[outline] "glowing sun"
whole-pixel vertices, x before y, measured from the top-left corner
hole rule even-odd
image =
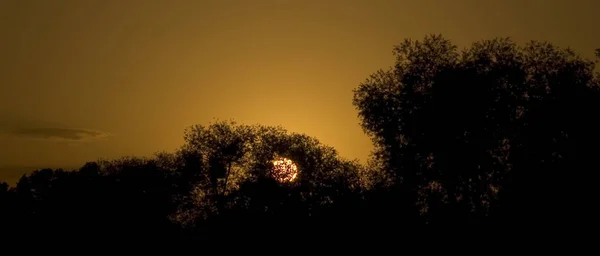
[[[281,158],[281,159],[273,161],[274,168],[272,173],[274,178],[279,182],[290,182],[296,179],[298,172],[297,166],[289,159],[285,158]]]

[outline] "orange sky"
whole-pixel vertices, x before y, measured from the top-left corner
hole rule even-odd
[[[547,40],[562,46],[570,46],[589,58],[600,45],[599,20],[600,0],[519,0],[487,1],[469,0],[437,1],[329,0],[281,1],[120,0],[0,0],[0,179],[15,177],[6,170],[24,166],[77,167],[86,161],[128,155],[144,156],[160,150],[172,150],[182,144],[183,129],[192,124],[206,124],[215,118],[236,120],[248,124],[282,125],[290,131],[306,133],[338,149],[343,157],[365,160],[371,148],[370,140],[362,132],[352,105],[352,89],[376,70],[393,65],[392,46],[405,38],[419,39],[430,33],[441,33],[461,46],[480,39],[509,36],[520,42],[532,39]],[[77,137],[75,129],[94,130]],[[67,139],[46,138],[50,133]]]

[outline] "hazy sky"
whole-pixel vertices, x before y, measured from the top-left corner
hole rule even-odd
[[[357,114],[352,105],[352,90],[376,70],[393,65],[392,46],[407,38],[420,39],[427,34],[439,32],[462,47],[476,40],[510,36],[520,43],[531,39],[550,41],[561,46],[569,46],[591,58],[594,49],[600,47],[600,0],[441,0],[437,1],[415,0],[311,0],[247,1],[123,0],[0,0],[0,169],[0,179],[16,177],[5,167],[76,167],[90,160],[131,155],[145,156],[160,150],[172,150],[181,145],[184,128],[194,124],[206,124],[215,118],[236,120],[248,124],[282,125],[290,131],[306,133],[338,149],[343,157],[365,160],[372,146],[358,124]]]

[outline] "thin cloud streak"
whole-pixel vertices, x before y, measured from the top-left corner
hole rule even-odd
[[[74,142],[85,142],[101,140],[107,139],[109,137],[114,135],[106,132],[86,129],[64,128],[18,128],[10,131],[10,135],[21,138],[43,140],[57,141]]]

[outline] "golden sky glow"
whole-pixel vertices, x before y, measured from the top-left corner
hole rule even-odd
[[[182,144],[183,129],[192,124],[206,124],[215,118],[235,120],[249,124],[281,125],[293,132],[307,133],[338,149],[342,156],[365,160],[372,146],[360,128],[352,104],[352,89],[378,69],[393,65],[392,46],[405,38],[419,39],[430,33],[440,33],[462,46],[479,39],[510,36],[520,43],[532,39],[547,40],[561,46],[569,46],[591,57],[594,49],[600,46],[599,20],[600,0],[516,0],[494,1],[464,0],[445,1],[325,0],[249,0],[245,1],[157,0],[1,0],[0,4],[0,173],[1,166],[77,167],[85,161],[129,155],[145,156],[160,150],[172,150]],[[55,140],[24,139],[32,130],[66,138],[86,138],[65,143]],[[100,140],[89,137],[96,133],[111,135]],[[5,172],[0,174],[0,179],[10,176]]]

